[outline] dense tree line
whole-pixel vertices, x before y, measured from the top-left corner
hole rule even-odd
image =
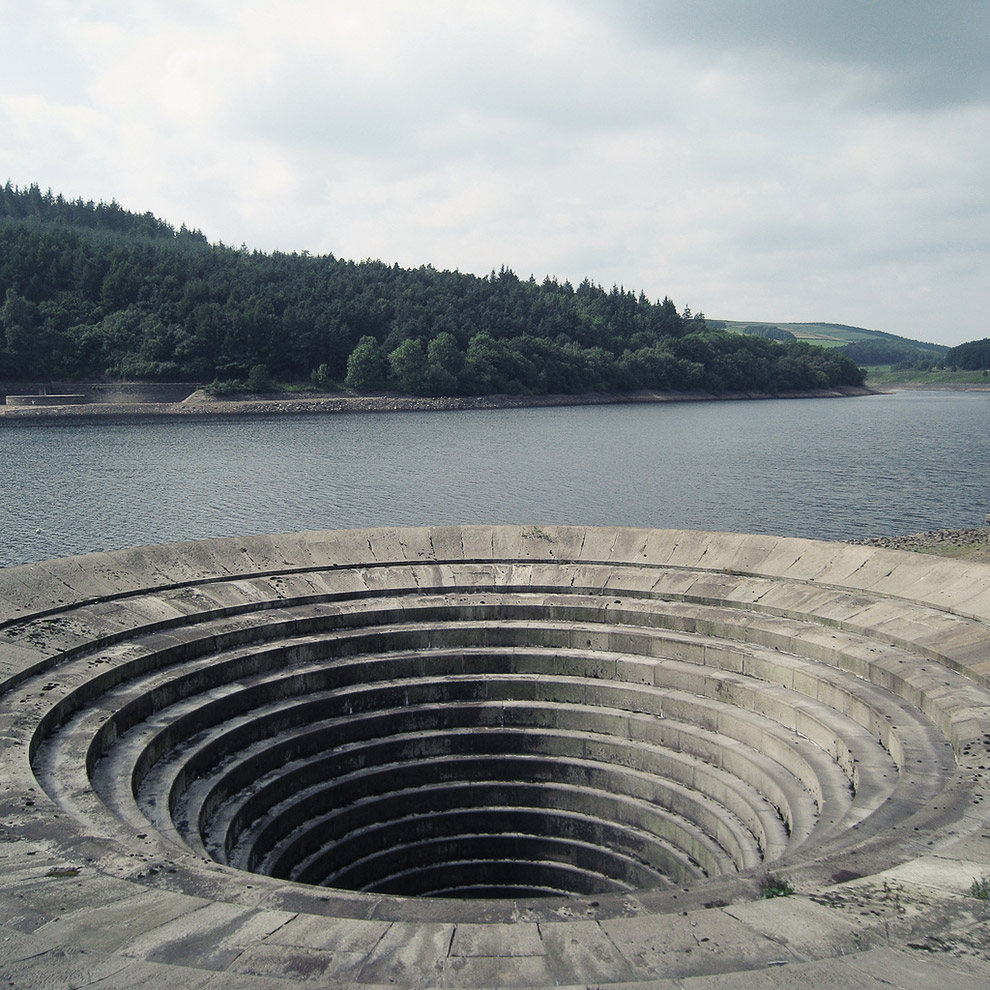
[[[779,341],[787,341],[797,339],[795,334],[790,331],[776,326],[756,325],[748,325],[741,328],[740,332],[760,336]]]
[[[967,342],[949,350],[944,357],[944,365],[965,370],[985,370],[990,368],[990,338]]]
[[[22,190],[7,183],[0,191],[0,379],[80,380],[101,378],[196,381],[313,379],[325,386],[342,381],[359,390],[390,388],[417,394],[564,393],[650,389],[757,390],[772,392],[862,383],[862,372],[845,356],[794,341],[784,343],[710,329],[702,316],[618,287],[607,290],[587,280],[576,286],[550,278],[522,280],[507,268],[483,278],[424,266],[413,270],[370,260],[357,263],[328,256],[255,252],[207,242],[201,232],[177,229],[149,214],[131,214],[115,204],[67,201],[35,186]]]
[[[43,194],[37,184],[20,191],[8,181],[0,190],[0,217],[77,226],[114,232],[120,234],[172,240],[178,236],[206,244],[206,237],[199,231],[189,231],[183,226],[177,231],[169,224],[148,212],[139,215],[125,210],[114,201],[109,204],[78,200],[70,201],[60,195],[54,195],[49,191]]]

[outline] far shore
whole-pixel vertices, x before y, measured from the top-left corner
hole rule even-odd
[[[876,390],[884,392],[909,390],[914,391],[947,391],[970,392],[990,392],[990,383],[984,384],[973,382],[967,383],[907,381],[903,382],[875,382],[867,386]]]
[[[0,423],[49,421],[189,417],[340,414],[344,413],[445,411],[589,405],[773,399],[834,398],[883,394],[886,390],[867,387],[840,387],[835,389],[779,393],[737,392],[716,395],[704,392],[681,392],[587,393],[576,395],[500,395],[453,397],[425,397],[391,394],[358,395],[350,393],[309,393],[213,398],[198,390],[181,402],[85,402],[61,405],[0,405]]]

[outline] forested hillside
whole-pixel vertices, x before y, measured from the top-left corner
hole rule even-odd
[[[707,328],[704,317],[617,287],[607,290],[586,280],[577,287],[551,278],[522,280],[505,268],[484,278],[426,267],[411,270],[377,261],[349,262],[329,256],[256,252],[208,243],[202,232],[173,227],[149,214],[132,214],[118,205],[66,200],[33,186],[22,190],[8,183],[0,191],[0,380],[95,380],[104,379],[198,381],[264,380],[339,382],[363,391],[391,388],[416,394],[567,393],[653,389],[774,392],[862,384],[863,374],[849,358],[797,341],[780,342]]]
[[[966,342],[950,350],[945,356],[945,365],[956,367],[966,370],[984,370],[990,368],[990,338],[983,339]]]

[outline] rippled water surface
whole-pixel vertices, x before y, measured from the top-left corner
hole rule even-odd
[[[783,400],[299,417],[176,419],[131,423],[3,425],[0,434],[0,566],[96,550],[235,534],[398,524],[461,523],[613,524],[773,533],[829,539],[909,533],[933,528],[981,525],[990,507],[990,393],[904,392],[891,395],[840,400]]]

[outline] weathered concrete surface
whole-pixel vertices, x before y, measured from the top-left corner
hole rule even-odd
[[[196,384],[186,383],[135,382],[130,383],[32,382],[7,382],[0,380],[0,404],[4,404],[8,397],[21,395],[58,397],[81,395],[85,402],[110,405],[151,403],[170,404],[181,402],[197,390]]]
[[[735,534],[532,526],[389,529],[239,538],[99,554],[0,571],[0,978],[15,987],[565,986],[742,987],[985,986],[990,978],[990,903],[968,895],[972,881],[990,872],[990,568],[859,546]],[[759,899],[768,871],[792,884],[793,896]],[[438,889],[490,895],[418,898],[385,892]],[[348,876],[356,890],[298,882]],[[587,893],[523,897],[556,888]]]
[[[76,405],[88,402],[88,398],[84,393],[52,394],[45,393],[43,394],[24,394],[16,395],[10,394],[6,396],[6,406],[66,406]]]

